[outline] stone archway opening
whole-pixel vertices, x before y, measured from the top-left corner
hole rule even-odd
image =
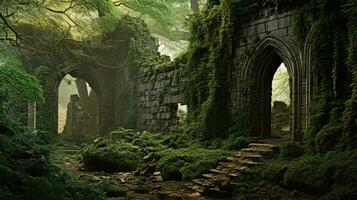
[[[275,73],[273,77],[272,83],[271,114],[271,132],[273,136],[279,136],[277,137],[285,136],[289,136],[291,132],[291,119],[290,121],[291,109],[290,105],[291,103],[291,99],[290,80],[288,71],[284,63],[281,63]]]
[[[91,87],[89,83],[84,80],[80,78],[76,78],[68,74],[62,79],[62,80],[58,88],[58,133],[63,133],[74,136],[93,135],[97,134],[98,127],[98,123],[99,103],[97,92]]]
[[[298,58],[292,49],[282,40],[275,38],[267,38],[258,44],[254,53],[244,69],[243,74],[243,79],[248,87],[248,92],[246,96],[242,95],[242,102],[247,102],[242,104],[247,107],[248,111],[247,130],[252,135],[265,138],[272,136],[272,120],[273,94],[273,82],[274,76],[283,62],[286,67],[286,79],[288,75],[288,88],[284,91],[289,94],[287,98],[290,104],[288,114],[289,121],[288,132],[293,140],[301,140],[301,124],[303,120],[301,112],[303,96],[299,93],[301,84]]]

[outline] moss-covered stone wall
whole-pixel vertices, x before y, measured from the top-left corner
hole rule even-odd
[[[177,115],[178,103],[184,103],[179,88],[179,72],[173,63],[166,63],[142,71],[140,76],[139,93],[139,124],[138,126],[140,129],[166,133],[169,132],[177,132],[179,119]]]
[[[331,149],[341,142],[333,142],[333,138],[352,141],[355,136],[356,128],[356,112],[352,111],[355,106],[355,67],[356,28],[355,24],[356,10],[354,2],[350,0],[304,1],[281,0],[277,1],[227,0],[210,0],[206,9],[192,19],[191,28],[192,36],[187,55],[186,65],[182,69],[182,74],[187,80],[182,82],[183,92],[189,107],[189,119],[191,131],[202,134],[206,138],[226,137],[230,134],[251,135],[266,137],[270,135],[271,106],[271,80],[276,69],[283,61],[287,67],[290,76],[291,98],[291,124],[294,140],[304,140],[309,141],[316,146],[327,147],[321,149]]]

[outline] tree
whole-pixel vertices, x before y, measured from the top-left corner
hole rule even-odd
[[[33,76],[28,74],[21,68],[21,64],[19,60],[16,55],[18,55],[14,49],[5,48],[2,44],[0,47],[0,57],[4,60],[0,65],[0,112],[9,113],[11,114],[16,111],[17,108],[20,101],[29,101],[41,103],[44,101],[42,88],[38,80]]]

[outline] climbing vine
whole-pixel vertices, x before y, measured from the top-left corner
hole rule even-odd
[[[340,143],[335,140],[340,140],[348,141],[343,136],[343,130],[350,134],[346,137],[352,137],[351,133],[356,131],[356,112],[351,110],[356,104],[354,96],[356,90],[354,85],[356,72],[355,63],[355,51],[356,27],[355,23],[356,17],[356,8],[353,4],[353,1],[331,0],[325,1],[309,1],[301,7],[295,21],[295,33],[297,38],[305,39],[310,27],[306,24],[311,23],[314,42],[313,48],[311,52],[313,73],[317,80],[316,86],[313,91],[313,96],[311,110],[311,126],[309,136],[311,143],[316,151],[323,152],[335,147]],[[307,22],[309,18],[313,22]],[[344,127],[341,123],[344,122]]]
[[[238,33],[234,28],[239,27],[239,20],[243,13],[245,6],[252,1],[237,1],[225,0],[223,1],[209,1],[206,9],[201,14],[194,16],[191,22],[191,40],[187,57],[187,64],[181,69],[185,80],[181,82],[182,87],[189,107],[189,127],[192,132],[200,133],[207,139],[228,137],[228,131],[231,125],[232,118],[228,104],[230,96],[228,84],[229,84],[227,75],[229,67],[233,59],[233,46],[238,36],[232,33]]]

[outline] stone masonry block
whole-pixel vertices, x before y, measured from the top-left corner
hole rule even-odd
[[[249,27],[248,32],[248,36],[252,36],[256,34],[257,32],[255,24],[254,26]]]
[[[281,29],[275,30],[271,32],[271,34],[283,36],[287,36],[288,34],[287,28],[283,28]]]
[[[257,32],[258,34],[266,32],[266,23],[260,23],[262,24],[258,24],[257,27]]]
[[[279,28],[283,28],[287,27],[291,25],[290,16],[286,16],[288,17],[280,18],[279,21]]]
[[[272,31],[278,29],[278,20],[271,20],[273,21],[269,21],[267,24],[267,27],[268,31]]]

